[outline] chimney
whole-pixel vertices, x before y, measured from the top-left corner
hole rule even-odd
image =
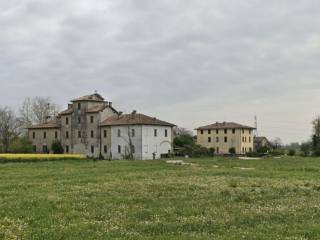
[[[136,110],[133,110],[131,114],[131,119],[134,119],[137,112]]]
[[[120,116],[124,113],[122,112],[118,112],[118,119],[120,119]]]

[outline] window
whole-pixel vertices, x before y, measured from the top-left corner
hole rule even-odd
[[[104,138],[108,137],[107,136],[107,130],[104,130]]]
[[[157,137],[157,129],[154,129],[154,137]]]
[[[81,103],[78,103],[78,110],[81,110]]]
[[[132,129],[131,132],[131,136],[134,137],[135,137],[135,129]]]
[[[219,134],[219,130],[217,128],[216,133],[217,134]]]
[[[121,147],[122,146],[118,145],[118,153],[121,153]]]
[[[236,130],[234,129],[232,129],[232,133],[235,134]]]
[[[243,128],[242,131],[243,135],[245,132]]]
[[[219,153],[219,147],[217,147],[216,152]]]
[[[91,131],[91,138],[94,138],[94,131]]]
[[[211,137],[208,137],[208,142],[211,143]]]
[[[91,148],[91,152],[93,155],[94,151],[94,146],[92,144]]]
[[[122,130],[118,129],[118,137],[121,137],[121,131]]]
[[[78,118],[78,124],[82,123],[81,122],[81,118],[79,116]]]
[[[36,145],[33,145],[33,152],[36,152],[37,150],[37,149]]]
[[[58,132],[56,130],[55,135],[55,139],[59,138],[58,137]]]
[[[242,149],[243,154],[245,151],[244,150],[244,146]]]
[[[66,153],[69,153],[69,146],[67,144],[65,148]]]
[[[168,137],[168,131],[169,130],[165,129],[165,137]]]
[[[47,135],[45,131],[43,134],[43,137],[45,140]]]
[[[224,142],[227,143],[228,142],[228,138],[226,137],[224,137]]]
[[[81,138],[81,131],[78,131],[78,138]]]
[[[242,136],[242,141],[245,142],[245,138],[243,137]]]
[[[200,134],[203,134],[203,130],[199,131],[202,133]]]
[[[69,119],[70,118],[66,117],[66,125],[70,124],[69,123]]]
[[[107,153],[107,145],[104,145],[104,153]]]
[[[227,129],[224,129],[224,133],[227,134]]]
[[[249,134],[251,134],[251,130],[249,130]]]
[[[43,145],[43,153],[48,153],[48,150],[47,145]]]
[[[32,135],[33,139],[35,139],[36,135],[35,131],[34,133],[33,131],[33,137]]]
[[[94,123],[94,116],[91,116],[90,118],[90,122],[93,123]]]
[[[252,148],[250,146],[249,151],[250,152],[252,152]]]
[[[211,134],[211,130],[208,130],[208,134]]]
[[[251,137],[249,137],[249,143],[251,143]]]
[[[245,137],[245,142],[247,142],[247,137]]]
[[[66,131],[66,139],[70,138],[69,137],[69,133],[70,132]]]
[[[219,137],[216,137],[216,142],[219,143]]]

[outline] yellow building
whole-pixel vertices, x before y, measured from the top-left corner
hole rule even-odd
[[[197,143],[202,146],[208,148],[214,148],[217,154],[229,154],[229,150],[234,147],[236,154],[245,154],[253,151],[253,137],[254,139],[253,131],[255,128],[231,122],[223,122],[221,123],[217,122],[213,124],[197,128]]]

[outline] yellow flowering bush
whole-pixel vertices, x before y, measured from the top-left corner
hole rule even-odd
[[[8,162],[21,161],[50,161],[59,160],[78,159],[86,159],[86,157],[85,155],[77,154],[0,154],[0,161]]]

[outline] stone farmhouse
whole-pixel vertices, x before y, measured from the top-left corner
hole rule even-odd
[[[123,114],[114,109],[111,102],[107,102],[100,94],[95,93],[72,100],[67,109],[59,113],[59,115],[43,124],[35,125],[28,128],[28,135],[33,145],[34,151],[38,153],[45,153],[52,152],[51,146],[53,142],[60,141],[64,149],[64,153],[84,154],[90,157],[98,157],[102,156],[106,159],[122,159],[128,156],[138,159],[158,159],[163,155],[171,152],[173,139],[172,129],[175,125],[164,121],[138,113],[134,111],[130,114]]]
[[[253,131],[255,128],[232,122],[223,122],[221,123],[217,122],[210,125],[200,127],[196,129],[197,133],[197,143],[202,146],[208,148],[214,148],[217,154],[229,154],[230,148],[234,148],[236,153],[240,155],[248,153],[253,151],[253,145],[254,135]]]

